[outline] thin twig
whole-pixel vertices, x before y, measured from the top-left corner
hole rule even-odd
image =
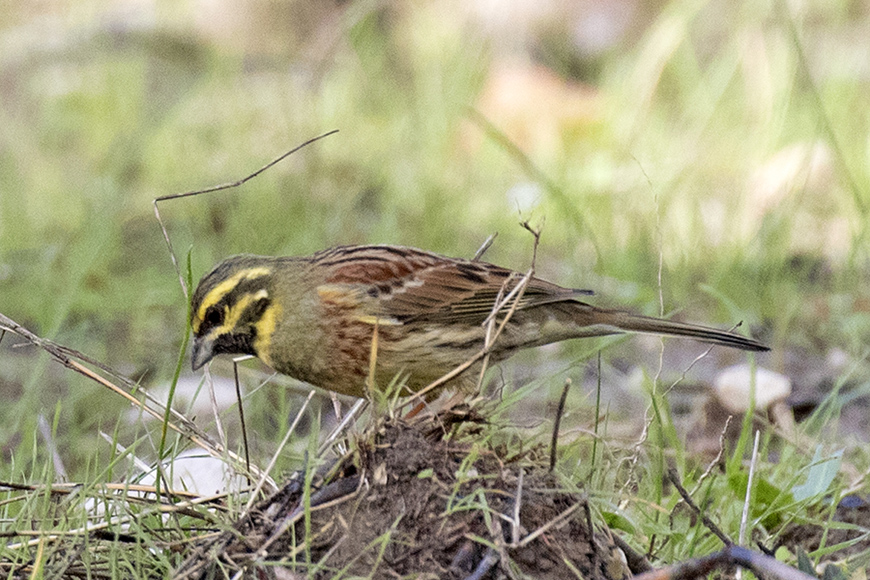
[[[540,242],[541,230],[532,228],[527,221],[523,221],[520,225],[532,234],[534,239],[533,246],[533,256],[531,266],[528,273],[503,301],[500,301],[511,278],[507,278],[500,288],[494,304],[507,304],[511,293],[516,292],[517,295],[512,307],[507,314],[498,332],[494,333],[494,324],[501,307],[495,306],[483,323],[486,327],[486,332],[484,340],[484,355],[475,389],[476,393],[481,391],[485,374],[489,364],[492,345],[495,339],[501,332],[507,321],[513,314],[524,294],[527,285],[534,273],[538,246]]]
[[[681,375],[665,390],[665,394],[671,391],[680,383],[685,379],[689,371],[699,362],[708,356],[715,347],[717,345],[709,345],[704,352],[695,357],[689,365],[683,369]],[[732,332],[741,326],[742,322],[739,322],[729,329]]]
[[[727,546],[735,543],[723,532],[718,527],[715,523],[706,516],[694,502],[691,497],[682,485],[678,473],[672,468],[667,470],[667,477],[675,487],[680,495],[686,503],[702,520],[705,526]]]
[[[499,304],[494,305],[493,309],[493,313],[499,312],[509,301],[514,300],[498,327],[494,333],[491,343],[495,342],[516,310],[521,299],[526,286],[532,275],[531,269],[508,294]],[[414,394],[422,399],[424,395],[454,379],[487,355],[490,351],[490,346],[485,345],[479,351],[465,362],[454,369],[428,385],[423,389]],[[491,312],[490,316],[494,316]],[[488,319],[484,323],[488,323]]]
[[[521,527],[520,520],[520,516],[522,500],[524,477],[524,470],[520,467],[518,478],[516,495],[513,508],[512,531],[512,544],[517,544],[520,540],[519,536]]]
[[[626,557],[627,563],[632,573],[636,574],[653,570],[653,567],[645,556],[637,551],[620,536],[612,532],[610,536],[614,543],[623,553]]]
[[[352,477],[339,480],[312,494],[311,499],[310,511],[313,512],[333,507],[357,496],[361,491],[366,480],[362,475],[357,478]],[[265,558],[268,554],[268,548],[305,515],[305,506],[298,506],[274,528],[271,534],[258,548],[256,553],[258,557]],[[354,484],[354,489],[348,492],[344,486]]]
[[[746,544],[746,531],[749,515],[752,493],[753,482],[757,463],[760,431],[756,429],[753,450],[750,465],[743,509],[739,533],[738,542],[741,546]]]
[[[45,442],[48,453],[51,456],[56,478],[62,481],[67,481],[67,473],[61,457],[57,449],[56,442],[51,429],[44,415],[40,412],[37,417],[37,424],[38,430]]]
[[[0,329],[4,334],[7,330],[24,338],[33,345],[43,349],[59,362],[74,358],[96,367],[124,384],[130,388],[134,388],[144,393],[145,391],[135,382],[99,361],[81,352],[38,336],[8,317],[0,314]],[[157,402],[154,398],[148,397],[150,401]]]
[[[737,545],[729,545],[722,550],[708,556],[697,558],[671,566],[633,576],[633,580],[685,580],[706,577],[713,571],[739,565],[761,576],[783,580],[814,580],[815,577],[800,571],[771,557],[745,548]]]
[[[589,545],[592,552],[592,561],[593,565],[591,569],[596,570],[600,569],[600,564],[599,562],[600,558],[595,540],[591,509],[588,500],[584,499],[583,504],[589,538]]]
[[[518,580],[509,564],[511,560],[508,554],[501,522],[501,518],[496,517],[489,520],[487,525],[493,545],[498,554],[498,562],[501,570],[510,580]],[[485,512],[489,509],[486,499],[485,493],[480,493],[484,503],[483,508]]]
[[[188,192],[157,197],[152,201],[156,218],[159,224],[173,264],[176,270],[185,298],[189,297],[189,292],[173,249],[169,235],[159,213],[158,202],[188,197],[238,187],[259,175],[292,154],[317,141],[338,132],[336,129],[308,140],[273,160],[256,171],[237,181]]]
[[[534,270],[536,263],[537,253],[540,241],[542,230],[542,226],[534,228],[529,224],[528,220],[524,220],[520,222],[521,226],[532,234],[534,238],[532,264],[530,269]]]
[[[481,128],[487,136],[491,138],[507,152],[520,166],[530,178],[544,186],[555,199],[559,200],[561,207],[569,213],[572,219],[578,227],[591,242],[600,261],[600,246],[595,237],[594,228],[589,227],[588,221],[577,208],[576,204],[543,170],[539,168],[523,150],[481,112],[471,107],[469,111],[469,118]]]
[[[475,569],[472,574],[466,576],[464,580],[480,580],[486,576],[499,561],[500,557],[498,552],[495,548],[489,547]]]
[[[479,261],[487,250],[491,247],[498,234],[497,231],[489,236],[483,243],[477,251],[471,261]]]
[[[241,392],[238,365],[240,364],[234,360],[233,365],[235,389],[237,399],[241,433],[242,435],[245,461],[247,473],[250,473],[250,460],[249,447],[246,424],[244,412],[244,406]]]
[[[210,374],[209,366],[204,367],[204,373],[203,377],[206,383],[217,433],[217,437],[220,442],[225,445],[228,443],[228,438],[224,429],[219,406],[217,400],[214,386],[214,382]],[[240,400],[238,404],[242,404]]]
[[[561,420],[563,415],[567,397],[572,382],[570,378],[566,378],[558,404],[551,438],[549,470],[551,473],[554,469],[556,464],[558,440]]]
[[[563,511],[554,518],[534,531],[529,534],[513,547],[518,548],[523,548],[544,533],[550,529],[566,520],[572,514],[586,502],[585,498],[578,501]]]
[[[309,394],[281,442],[278,446],[269,463],[266,467],[252,492],[246,505],[241,515],[238,519],[241,519],[247,516],[255,501],[258,495],[261,491],[266,481],[266,478],[276,464],[281,452],[286,446],[292,433],[294,433],[295,429],[307,408],[315,392],[312,389]]]
[[[351,408],[345,415],[337,427],[325,439],[318,449],[317,454],[319,457],[328,449],[331,444],[346,428],[349,424],[361,410],[368,406],[369,401],[365,399],[358,399]]]
[[[496,318],[493,314],[496,310],[491,312],[485,322],[486,326],[486,330],[484,338],[484,349],[487,349],[487,353],[483,359],[475,389],[476,392],[480,392],[482,387],[484,378],[489,362],[489,349],[492,342],[492,338],[494,334]],[[501,304],[504,296],[505,289],[511,278],[509,277],[500,287],[495,299],[494,304]]]
[[[161,487],[159,491],[155,486],[124,482],[120,483],[88,484],[89,488],[94,489],[95,494],[109,491],[142,494],[154,494],[172,499],[185,498],[193,500],[202,498],[198,494],[184,490],[175,490]],[[0,491],[31,491],[43,493],[47,491],[53,494],[72,494],[78,492],[86,485],[80,482],[74,482],[43,484],[23,484],[14,482],[0,481]],[[125,499],[132,500],[138,500],[145,502],[143,498],[132,496]],[[218,496],[210,496],[211,500],[224,497],[229,494],[222,494]]]
[[[601,412],[602,377],[601,369],[602,367],[602,361],[601,350],[599,349],[597,354],[596,391],[595,416],[594,425],[594,435],[592,447],[591,464],[594,469],[597,459],[597,450],[599,438],[599,431]]]
[[[114,446],[116,451],[116,456],[119,458],[129,455],[132,466],[139,470],[139,472],[144,473],[149,472],[152,468],[150,465],[135,455],[133,451],[120,443],[114,438],[104,431],[100,430],[99,435],[109,444]]]
[[[167,410],[174,421],[166,421],[168,428],[202,448],[211,456],[223,460],[228,458],[240,466],[244,463],[243,459],[216,441],[183,415],[170,407],[165,406],[132,381],[102,364],[98,363],[76,351],[37,336],[4,315],[0,314],[0,327],[15,333],[46,352],[57,362],[65,367],[90,379],[118,394],[143,412],[164,423]],[[93,364],[108,374],[118,378],[120,382],[129,388],[143,394],[147,400],[142,401],[129,392],[79,362],[75,358]],[[258,477],[263,473],[255,466],[251,466],[252,474]],[[277,489],[273,481],[269,479],[270,487]]]
[[[725,424],[720,434],[719,441],[719,449],[715,458],[710,462],[705,470],[698,479],[697,483],[691,493],[692,496],[700,490],[702,484],[710,475],[715,467],[718,466],[725,452],[725,441],[728,428],[733,419],[733,415],[729,415],[726,419]]]
[[[100,530],[117,527],[154,514],[184,513],[188,515],[202,515],[189,509],[205,504],[213,503],[220,499],[226,498],[229,494],[222,494],[213,496],[199,497],[184,491],[170,491],[166,488],[161,486],[160,495],[167,496],[192,497],[192,499],[184,500],[171,504],[148,502],[144,499],[127,496],[123,499],[130,502],[149,503],[153,506],[135,514],[129,513],[122,516],[114,516],[95,523],[72,529],[62,530],[36,530],[31,533],[38,534],[40,538],[4,546],[8,550],[17,550],[27,547],[37,546],[41,542],[54,541],[67,537],[88,535]],[[126,484],[103,484],[102,488],[156,493],[156,487]],[[68,493],[74,493],[82,488],[82,483],[68,484],[71,488]],[[54,491],[58,486],[54,484],[48,487]],[[23,532],[17,535],[25,536],[29,534]]]

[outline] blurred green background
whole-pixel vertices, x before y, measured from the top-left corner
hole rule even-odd
[[[525,218],[544,227],[537,265],[539,275],[565,285],[596,289],[599,302],[728,326],[740,320],[775,349],[766,366],[788,373],[791,360],[842,352],[853,365],[864,365],[870,333],[870,293],[866,288],[870,186],[870,1],[700,1],[454,2],[205,0],[185,2],[127,0],[23,3],[0,5],[0,311],[38,334],[76,348],[151,386],[171,378],[184,330],[185,300],[152,209],[153,198],[238,180],[302,141],[332,129],[340,130],[237,189],[162,203],[161,212],[182,263],[189,250],[195,279],[221,258],[232,253],[304,254],[335,244],[376,242],[417,246],[450,255],[471,256],[488,235],[499,232],[487,260],[522,270],[531,264],[532,237],[516,224]],[[65,452],[89,456],[81,434],[112,429],[125,404],[7,337],[0,345],[0,445],[7,459],[37,444],[31,435],[37,412],[53,417]]]

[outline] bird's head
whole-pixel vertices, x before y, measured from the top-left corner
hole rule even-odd
[[[254,354],[269,364],[268,347],[278,314],[279,307],[271,294],[274,265],[264,258],[250,255],[239,255],[224,260],[201,279],[193,296],[191,306],[191,326],[194,338],[192,353],[192,366],[195,371],[219,354]]]

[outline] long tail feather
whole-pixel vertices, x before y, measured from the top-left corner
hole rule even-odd
[[[593,317],[597,324],[611,326],[623,331],[685,337],[692,338],[696,340],[751,351],[770,351],[768,347],[757,341],[732,332],[698,325],[667,320],[628,313],[623,311],[602,309],[597,309]]]

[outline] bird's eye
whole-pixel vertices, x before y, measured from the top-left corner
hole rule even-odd
[[[210,308],[206,313],[205,318],[205,322],[210,326],[216,326],[220,325],[223,321],[223,309],[219,308]]]

